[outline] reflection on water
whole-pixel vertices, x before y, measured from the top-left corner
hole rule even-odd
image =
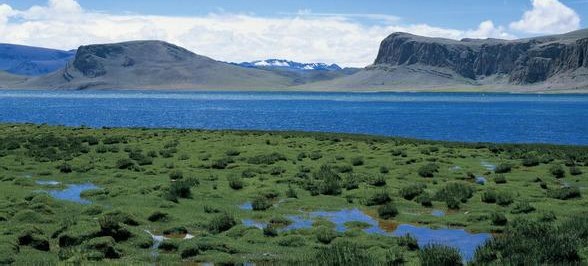
[[[259,229],[264,229],[267,225],[267,223],[259,221],[258,221],[251,219],[242,219],[241,221],[243,225],[247,226],[248,227],[255,227]]]
[[[487,233],[482,233],[476,234],[470,233],[462,229],[432,229],[425,227],[419,227],[407,224],[401,224],[392,234],[396,236],[412,235],[417,241],[420,248],[430,244],[440,244],[457,248],[460,252],[463,258],[467,261],[471,260],[473,258],[476,248],[482,245],[491,238],[491,235]]]
[[[53,197],[57,199],[74,202],[82,204],[90,204],[91,201],[84,199],[82,199],[80,194],[85,191],[90,190],[98,189],[100,188],[91,183],[87,183],[83,184],[69,184],[66,189],[62,190],[48,190],[47,192]]]
[[[495,171],[496,167],[496,165],[485,161],[482,161],[481,163],[481,167],[482,165],[486,170],[491,171]]]
[[[407,224],[395,225],[388,229],[387,224],[370,216],[358,209],[347,209],[338,211],[319,211],[306,213],[302,215],[293,215],[287,217],[293,222],[280,230],[285,231],[312,228],[314,221],[319,218],[325,219],[331,222],[335,225],[335,230],[339,232],[344,232],[349,229],[345,224],[351,222],[358,222],[368,225],[362,230],[369,234],[376,234],[388,236],[403,236],[409,234],[415,238],[421,247],[435,243],[441,244],[457,248],[463,256],[465,260],[471,260],[477,247],[481,245],[492,236],[485,233],[476,234],[470,233],[462,229],[432,229],[425,227],[419,227]],[[242,220],[244,225],[261,229],[266,227],[268,223],[247,219]],[[438,217],[442,217],[446,214],[440,210],[433,210],[431,214]]]
[[[56,186],[61,184],[61,182],[52,180],[39,180],[35,181],[37,183],[35,184],[41,185]]]
[[[434,210],[431,212],[431,216],[432,215],[436,217],[441,217],[445,216],[445,212],[444,212],[440,210]]]
[[[252,203],[250,202],[246,202],[240,205],[239,206],[240,209],[245,210],[253,210]]]

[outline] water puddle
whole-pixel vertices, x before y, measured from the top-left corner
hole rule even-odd
[[[38,180],[34,182],[39,185],[50,186],[56,186],[61,184],[61,182],[52,180]]]
[[[456,165],[456,166],[451,167],[450,170],[453,171],[458,171],[462,169],[462,167]]]
[[[261,221],[257,221],[252,219],[242,219],[241,221],[243,225],[247,226],[248,227],[254,227],[260,229],[264,229],[267,225],[267,223]]]
[[[481,185],[483,185],[487,183],[487,179],[485,177],[481,176],[476,176],[475,179],[475,183]]]
[[[83,184],[69,184],[66,189],[62,190],[50,190],[46,191],[48,194],[57,199],[62,200],[74,202],[82,204],[90,204],[91,201],[81,198],[81,193],[85,191],[90,190],[99,189],[99,187],[91,183],[87,183]]]
[[[362,230],[369,234],[375,234],[387,236],[403,236],[408,234],[414,237],[421,247],[434,243],[441,244],[457,248],[463,256],[465,260],[471,260],[477,247],[485,243],[492,235],[485,233],[476,234],[470,233],[462,229],[432,229],[425,227],[419,227],[407,224],[398,224],[391,222],[378,220],[358,209],[348,209],[337,211],[323,211],[309,212],[302,215],[294,215],[286,217],[292,221],[291,224],[281,229],[281,231],[286,231],[312,228],[314,221],[319,218],[328,220],[335,225],[335,230],[339,232],[344,232],[349,229],[346,224],[353,222],[367,225]],[[261,229],[266,227],[267,223],[250,219],[241,220],[244,225]],[[445,212],[438,210],[432,210],[431,215],[438,217],[445,217]]]
[[[162,242],[166,240],[172,238],[176,238],[174,237],[168,237],[164,235],[155,235],[151,232],[149,230],[145,230],[143,231],[150,235],[153,240],[153,243],[151,247],[151,254],[153,262],[156,262],[159,255],[159,247],[161,246]],[[180,238],[186,240],[192,239],[196,236],[189,234],[187,234]]]
[[[432,215],[436,217],[443,217],[445,216],[445,212],[441,210],[434,210],[431,212],[431,216]]]
[[[485,161],[482,161],[481,163],[481,167],[482,165],[486,170],[491,171],[495,171],[496,167],[496,165]]]
[[[156,262],[159,255],[159,250],[158,252],[159,247],[164,240],[167,239],[165,236],[161,235],[155,235],[150,232],[151,231],[145,230],[145,232],[149,234],[152,238],[153,239],[153,243],[151,247],[151,255],[154,263],[155,262]]]
[[[462,229],[432,229],[425,227],[419,227],[402,223],[393,233],[394,236],[401,236],[410,235],[416,239],[420,247],[423,247],[429,244],[440,244],[457,248],[460,252],[465,261],[469,261],[473,258],[476,248],[482,245],[491,238],[491,234],[485,233],[473,234],[475,233],[470,233]]]
[[[253,210],[252,203],[250,202],[246,202],[240,205],[239,206],[240,209],[245,210]]]

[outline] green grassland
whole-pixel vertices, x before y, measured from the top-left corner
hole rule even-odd
[[[349,224],[354,229],[336,233],[329,221],[317,220],[312,228],[283,232],[278,229],[289,222],[287,216],[299,214],[303,211],[359,209],[376,218],[384,229],[392,230],[399,224],[411,224],[436,228],[464,228],[471,232],[492,232],[498,240],[481,249],[474,262],[479,264],[530,261],[542,263],[567,262],[588,262],[587,234],[588,228],[588,200],[582,195],[588,185],[588,147],[532,145],[467,144],[366,136],[318,133],[180,130],[165,129],[100,129],[0,124],[0,262],[21,264],[98,261],[125,264],[196,262],[278,264],[282,263],[336,265],[334,256],[351,264],[361,261],[371,264],[427,264],[426,256],[435,251],[413,248],[410,239],[365,234],[361,224]],[[39,191],[65,188],[65,184],[83,184],[90,182],[100,188],[84,192],[83,197],[93,203],[82,204],[54,199]],[[242,218],[272,223],[270,229],[262,230],[241,225]],[[164,241],[155,254],[151,237],[145,230],[158,234],[167,233],[171,238]],[[566,250],[546,250],[541,243],[558,243],[566,243]],[[54,180],[62,183],[56,186],[37,185],[36,180]],[[538,245],[519,246],[512,239],[527,240]],[[244,210],[238,207],[245,202],[253,202],[255,210]],[[431,210],[443,210],[447,215],[440,217],[431,216]],[[483,176],[488,180],[483,186],[475,182],[475,176]],[[489,171],[482,162],[498,165],[496,171]],[[170,236],[183,236],[187,232],[195,238],[184,240]],[[553,238],[532,236],[531,230]]]

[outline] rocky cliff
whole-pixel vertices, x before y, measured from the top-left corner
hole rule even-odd
[[[372,67],[383,66],[406,66],[417,65],[448,69],[468,79],[477,80],[496,75],[502,75],[507,77],[509,83],[518,85],[531,84],[548,81],[563,76],[572,80],[578,78],[586,78],[585,74],[588,67],[588,30],[583,30],[561,35],[515,40],[481,39],[464,39],[460,41],[446,39],[421,37],[405,33],[394,33],[382,41],[378,55]]]

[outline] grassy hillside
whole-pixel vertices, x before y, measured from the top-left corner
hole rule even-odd
[[[26,125],[0,125],[0,263],[18,264],[97,261],[116,263],[176,263],[182,261],[229,263],[316,263],[322,265],[334,265],[344,257],[347,264],[439,263],[443,261],[459,261],[454,250],[437,247],[414,247],[414,239],[364,233],[365,223],[347,222],[347,232],[337,232],[331,222],[318,217],[309,228],[285,231],[293,216],[314,211],[331,211],[357,209],[376,219],[383,230],[392,231],[401,223],[433,228],[464,228],[471,232],[492,232],[495,238],[475,255],[477,263],[525,263],[587,262],[588,218],[586,208],[588,201],[583,195],[588,184],[588,147],[537,145],[506,145],[450,143],[351,135],[281,132],[211,131],[154,129],[97,129]],[[55,199],[43,191],[66,190],[68,184],[89,184],[99,187],[82,193],[85,204]],[[152,238],[146,231],[168,237],[155,250]],[[244,220],[270,225],[263,230],[243,225]],[[435,210],[444,212],[445,216],[430,215]],[[485,177],[486,183],[481,185],[480,177]],[[42,184],[36,181],[59,181]],[[253,210],[244,207],[251,203]]]

